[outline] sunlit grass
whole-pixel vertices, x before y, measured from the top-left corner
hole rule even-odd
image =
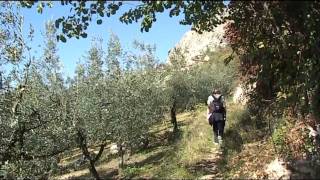
[[[232,103],[228,103],[228,112],[225,133],[224,149],[222,147],[222,157],[214,157],[219,150],[217,146],[213,144],[213,135],[212,128],[208,123],[206,119],[206,106],[198,106],[195,110],[178,114],[177,118],[179,126],[179,130],[176,134],[171,130],[173,129],[169,119],[165,119],[154,126],[150,132],[150,144],[149,148],[140,150],[130,155],[126,154],[125,159],[125,167],[121,169],[111,176],[104,175],[104,172],[118,169],[116,156],[112,157],[108,161],[105,157],[96,165],[102,177],[109,178],[130,178],[183,179],[198,179],[206,175],[212,174],[210,164],[216,167],[220,177],[228,178],[239,177],[247,177],[248,172],[243,172],[243,165],[250,166],[254,171],[256,167],[244,162],[243,158],[248,159],[245,161],[250,161],[253,157],[247,153],[258,154],[260,148],[247,148],[242,139],[249,133],[243,132],[243,118],[247,118],[245,108],[240,105]],[[84,170],[79,177],[90,177],[88,170]],[[108,156],[106,151],[104,157]],[[265,160],[258,163],[265,162]],[[243,153],[244,148],[246,149]]]
[[[191,112],[180,113],[177,117],[179,125],[179,131],[174,137],[168,145],[160,148],[162,153],[160,157],[155,161],[151,161],[140,168],[136,166],[129,166],[124,170],[125,176],[130,178],[135,177],[144,177],[172,179],[181,178],[192,179],[201,177],[203,174],[200,172],[194,172],[190,171],[191,167],[204,159],[206,159],[211,150],[214,146],[212,142],[212,131],[211,126],[209,126],[205,116],[206,111],[205,107],[200,107]],[[154,156],[152,152],[143,151],[140,155],[140,160],[143,156],[146,159]],[[157,129],[167,129],[163,126],[169,125],[164,123],[162,127],[158,125]],[[137,159],[139,157],[135,155]]]

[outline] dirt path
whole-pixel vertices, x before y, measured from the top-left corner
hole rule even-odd
[[[200,177],[200,179],[222,179],[222,175],[219,171],[218,166],[219,161],[223,160],[222,159],[222,153],[221,149],[217,146],[213,148],[212,147],[210,154],[202,161],[197,164],[199,168],[202,168],[206,173],[207,171],[207,175]]]

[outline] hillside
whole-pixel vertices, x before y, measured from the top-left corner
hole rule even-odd
[[[147,148],[134,151],[129,151],[125,156],[125,167],[119,170],[118,163],[119,159],[116,154],[112,153],[111,146],[107,146],[103,156],[96,166],[98,171],[102,178],[113,179],[143,178],[150,179],[158,178],[163,179],[214,179],[218,178],[229,179],[229,178],[236,179],[272,179],[290,178],[298,179],[315,177],[307,172],[315,173],[308,165],[302,169],[291,169],[282,161],[277,158],[271,139],[263,137],[263,132],[256,130],[250,123],[246,123],[247,115],[245,106],[229,102],[228,117],[225,132],[225,137],[222,145],[213,145],[212,138],[213,134],[211,129],[206,120],[206,107],[202,106],[198,106],[195,110],[178,114],[177,117],[179,128],[178,133],[174,134],[172,130],[172,125],[166,121],[156,125],[150,132],[150,142]],[[78,153],[79,150],[74,150],[72,154],[66,155],[62,161],[61,166],[68,166],[69,170],[59,175],[55,175],[54,179],[69,179],[90,178],[91,176],[85,162],[81,162],[81,154]]]
[[[201,34],[200,34],[195,31],[191,30],[187,32],[182,36],[180,40],[169,52],[168,58],[167,60],[170,64],[170,59],[173,57],[174,49],[179,49],[183,52],[186,59],[186,65],[189,66],[198,63],[202,61],[208,61],[208,57],[202,55],[205,53],[209,51],[210,52],[214,52],[218,50],[219,48],[223,48],[227,46],[227,43],[223,37],[224,35],[224,30],[225,24],[221,24],[214,28],[214,30],[209,32],[206,31]]]
[[[320,1],[141,1],[137,2],[117,1],[63,1],[59,2],[31,1],[2,1],[0,7],[0,179],[65,179],[69,178],[120,179],[140,178],[175,179],[229,179],[318,179],[320,175],[320,24]],[[205,118],[207,96],[218,89],[227,99],[227,116],[215,116],[228,119],[223,140],[218,147],[212,141],[212,130]],[[168,49],[155,47],[174,47],[169,51],[167,63],[159,62],[168,54]],[[216,129],[224,129],[224,123],[217,123]],[[116,33],[105,33],[110,27]],[[124,26],[138,22],[138,26]],[[220,110],[218,102],[213,109]],[[193,31],[186,32],[186,26]],[[145,33],[139,34],[136,28]],[[181,37],[180,41],[174,44]]]
[[[205,118],[206,109],[202,106],[198,106],[196,110],[189,112],[181,113],[177,116],[179,125],[179,133],[174,135],[171,129],[171,125],[166,121],[156,126],[150,133],[151,137],[149,148],[131,153],[130,157],[126,155],[126,163],[124,170],[118,171],[117,157],[111,154],[109,147],[103,157],[98,163],[97,168],[103,178],[150,178],[179,179],[183,178],[190,179],[227,178],[261,178],[267,176],[261,167],[272,161],[274,154],[268,141],[258,141],[246,144],[244,138],[248,138],[248,134],[241,132],[236,129],[244,111],[242,106],[240,107],[235,104],[230,104],[230,108],[226,131],[225,143],[223,147],[212,144],[212,131]],[[82,165],[70,172],[54,177],[59,179],[76,178],[90,178],[89,170]],[[69,157],[64,160],[66,164],[71,162]],[[77,154],[70,156],[74,159]],[[255,158],[259,155],[259,159]]]

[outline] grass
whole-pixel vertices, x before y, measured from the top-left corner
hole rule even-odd
[[[200,171],[192,171],[192,167],[199,162],[206,158],[208,154],[214,146],[212,142],[212,132],[211,127],[207,123],[205,113],[205,107],[199,107],[196,111],[183,113],[178,115],[177,118],[179,125],[179,132],[175,135],[170,134],[175,138],[167,138],[170,139],[168,143],[163,145],[156,161],[150,161],[142,166],[129,166],[123,171],[125,172],[124,176],[129,178],[140,177],[174,179],[179,178],[192,179],[200,177],[205,174]],[[140,154],[140,156],[151,157],[152,151],[145,151]],[[161,134],[157,135],[161,137]]]
[[[172,126],[168,119],[164,121],[153,128],[150,133],[150,145],[148,149],[141,150],[131,155],[126,155],[126,164],[124,168],[119,171],[118,170],[117,157],[111,157],[107,148],[105,151],[101,161],[97,164],[97,168],[103,178],[149,178],[174,179],[178,178],[193,179],[198,178],[208,173],[204,168],[200,168],[199,164],[203,163],[214,147],[212,140],[212,130],[207,121],[205,113],[206,111],[205,107],[198,107],[195,111],[182,113],[177,116],[179,126],[179,130],[176,134],[172,132]],[[61,176],[57,176],[58,179],[75,178],[89,178],[90,174],[85,164]],[[73,162],[79,155],[76,150],[75,153],[64,158],[63,164],[67,164]],[[114,172],[115,170],[118,172],[106,174],[105,172]]]
[[[261,166],[268,162],[273,156],[269,141],[257,141],[257,134],[250,125],[250,118],[244,108],[239,105],[230,103],[228,106],[228,112],[225,133],[224,146],[220,149],[213,144],[213,135],[212,128],[208,123],[206,119],[206,107],[202,106],[197,107],[194,111],[180,113],[177,117],[179,128],[177,133],[172,132],[172,125],[168,119],[154,126],[150,132],[150,143],[149,148],[137,151],[130,155],[125,155],[125,166],[122,170],[118,168],[118,158],[110,155],[107,148],[102,158],[97,165],[97,169],[102,177],[107,179],[114,178],[137,179],[135,178],[156,179],[199,179],[204,177],[209,178],[244,178],[263,177]],[[79,178],[87,178],[91,177],[87,167],[84,166],[57,178],[60,179],[72,177]]]
[[[275,156],[271,143],[269,139],[262,138],[264,133],[256,129],[245,107],[236,104],[230,103],[228,109],[228,119],[225,131],[225,146],[223,150],[222,160],[220,162],[218,166],[219,169],[222,174],[224,179],[234,178],[239,179],[260,179],[265,177],[263,166],[271,161]]]

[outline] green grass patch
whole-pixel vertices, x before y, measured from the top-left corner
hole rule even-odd
[[[206,116],[206,106],[199,106],[192,111],[178,114],[177,118],[179,127],[179,131],[175,134],[169,120],[167,119],[155,125],[150,132],[150,144],[148,148],[139,150],[134,152],[130,155],[126,154],[125,159],[125,168],[117,170],[117,157],[113,156],[104,156],[96,165],[101,167],[100,174],[106,178],[117,178],[133,179],[137,178],[154,179],[198,179],[206,175],[220,174],[216,177],[233,178],[235,173],[242,167],[243,161],[239,160],[230,164],[233,158],[242,151],[243,145],[243,137],[247,136],[243,126],[248,126],[245,119],[247,116],[245,109],[241,106],[231,103],[228,107],[228,112],[225,132],[224,145],[222,149],[222,158],[212,154],[219,151],[218,147],[213,144],[213,135],[212,128],[208,123]],[[90,176],[89,171],[85,177]],[[105,171],[110,171],[109,175]],[[111,172],[116,171],[116,173]]]
[[[172,134],[173,133],[170,128],[159,126],[156,128],[164,130],[159,132],[163,136],[170,131],[171,134],[166,135],[167,139],[163,139],[162,145],[154,148],[159,150],[156,154],[153,150],[145,150],[138,153],[139,158],[145,159],[144,163],[136,163],[126,167],[123,171],[125,178],[135,178],[139,177],[169,179],[194,179],[203,176],[206,172],[201,171],[201,169],[194,171],[191,169],[198,163],[206,159],[214,146],[212,142],[212,135],[213,137],[212,129],[208,124],[206,117],[206,107],[202,106],[191,112],[182,113],[177,116],[179,127],[179,132],[176,134]]]
[[[213,135],[212,128],[208,123],[206,119],[206,106],[199,106],[193,111],[182,113],[177,116],[179,127],[179,131],[177,135],[172,134],[171,128],[171,124],[163,123],[152,130],[159,134],[154,136],[159,139],[159,135],[167,137],[162,140],[162,143],[152,149],[144,150],[137,154],[140,158],[145,159],[142,164],[137,163],[127,167],[123,170],[125,178],[149,178],[172,179],[198,179],[203,176],[212,174],[210,168],[217,168],[222,177],[227,178],[232,178],[235,172],[236,172],[240,169],[244,162],[240,160],[229,167],[230,160],[235,157],[238,153],[242,151],[244,141],[243,137],[250,139],[249,133],[250,123],[250,118],[246,110],[243,106],[231,103],[229,103],[224,142],[224,146],[222,149],[222,159],[217,160],[215,167],[211,167],[210,162],[207,161],[213,151],[218,151],[218,147],[213,144]],[[157,153],[155,153],[155,149],[157,149]],[[248,132],[245,131],[247,127]]]

